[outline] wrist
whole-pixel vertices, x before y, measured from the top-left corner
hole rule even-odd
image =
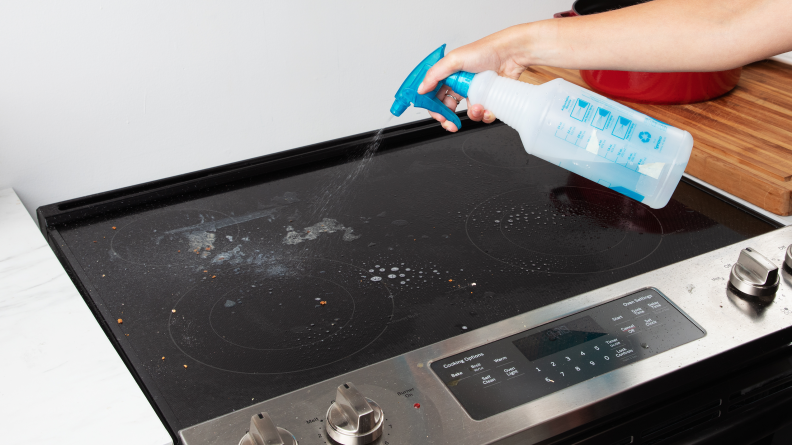
[[[536,65],[558,66],[560,53],[561,54],[560,48],[558,23],[566,19],[549,19],[530,23],[518,26],[523,27],[520,33],[521,37],[520,46],[521,47],[520,54],[515,55],[515,61],[526,67]]]
[[[556,34],[555,25],[556,20],[543,20],[514,26],[508,29],[509,35],[504,46],[506,49],[504,56],[507,58],[524,67],[535,65],[546,65],[550,55],[553,51],[551,46],[553,39],[550,37]]]

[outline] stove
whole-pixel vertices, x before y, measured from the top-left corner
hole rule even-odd
[[[780,266],[792,232],[692,184],[681,182],[667,207],[655,210],[525,153],[516,132],[503,125],[487,126],[467,121],[464,130],[450,136],[433,122],[423,121],[171,178],[39,208],[40,227],[175,440],[185,444],[342,443],[556,443],[601,435],[656,409],[680,413],[667,404],[708,391],[759,383],[739,373],[750,364],[785,385],[787,346],[792,339],[788,274],[781,272],[780,290],[752,296],[727,285],[731,269],[743,251],[745,271],[768,262]],[[702,396],[712,425],[726,419],[727,402]],[[624,433],[621,426],[613,443],[660,443],[647,436]]]

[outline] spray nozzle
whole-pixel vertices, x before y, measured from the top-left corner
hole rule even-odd
[[[415,107],[422,108],[441,114],[448,120],[454,123],[458,129],[461,129],[461,122],[458,116],[451,110],[436,96],[439,90],[445,84],[449,86],[456,92],[466,97],[468,87],[474,75],[466,72],[458,72],[443,81],[439,82],[434,90],[422,95],[417,93],[418,88],[424,79],[427,72],[431,67],[444,57],[445,43],[428,56],[412,70],[395,95],[396,99],[391,108],[391,113],[396,116],[400,116],[412,103]]]

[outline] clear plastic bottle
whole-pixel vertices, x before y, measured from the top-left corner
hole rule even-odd
[[[461,95],[469,97],[471,103],[481,104],[498,118],[518,132],[527,152],[605,186],[654,208],[662,208],[667,204],[681,178],[690,156],[693,144],[692,136],[686,131],[670,126],[560,78],[537,86],[498,76],[494,71],[488,71],[477,74],[459,72],[446,79],[445,83]]]

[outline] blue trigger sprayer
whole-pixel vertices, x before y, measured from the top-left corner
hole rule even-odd
[[[527,152],[654,208],[662,208],[668,203],[681,178],[692,152],[693,140],[689,132],[668,125],[593,92],[559,78],[540,85],[533,85],[498,76],[493,70],[476,74],[460,71],[439,82],[435,90],[419,96],[417,90],[429,69],[444,57],[444,44],[415,67],[397,91],[390,113],[398,117],[411,105],[439,113],[461,129],[461,121],[436,95],[443,85],[449,86],[454,92],[491,111],[501,120],[518,132]]]
[[[422,82],[428,70],[441,59],[444,57],[445,44],[444,44],[419,63],[407,77],[395,95],[396,99],[391,108],[391,113],[395,116],[401,116],[404,111],[409,107],[411,103],[416,107],[426,109],[440,114],[456,125],[458,129],[461,129],[461,122],[458,116],[445,105],[436,95],[445,83],[440,81],[435,89],[423,95],[417,93],[418,88]]]

